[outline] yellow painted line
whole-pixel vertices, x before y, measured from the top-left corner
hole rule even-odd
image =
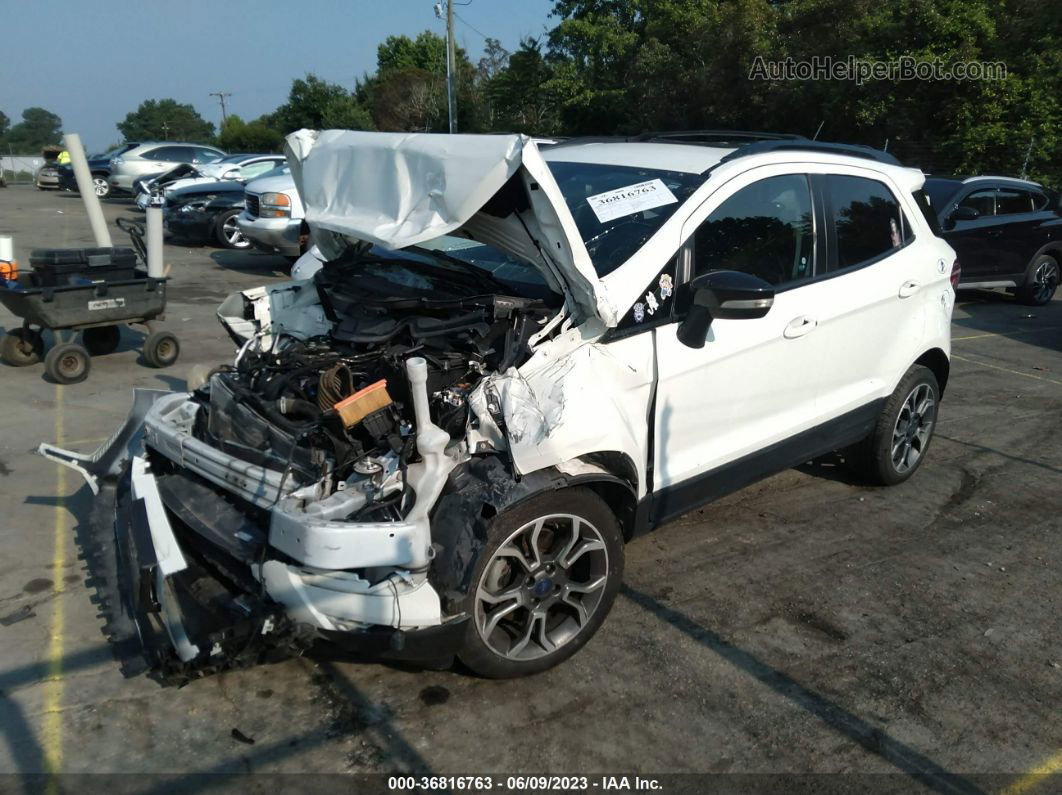
[[[1021,795],[1034,789],[1050,775],[1062,773],[1062,752],[1059,752],[1017,779],[1001,791],[999,795]]]
[[[988,332],[979,334],[960,337],[952,337],[952,342],[964,341],[994,337],[1008,337],[1023,334],[1048,332],[1049,331],[1061,331],[1062,327],[1040,327],[1006,332]]]
[[[62,766],[62,714],[61,710],[63,691],[62,671],[64,635],[63,598],[56,598],[52,600],[53,606],[48,654],[48,674],[45,684],[44,728],[42,742],[44,753],[45,771],[47,775],[46,790],[50,795],[59,792],[59,776]],[[66,492],[66,467],[58,464],[56,490],[57,500],[54,511],[53,568],[54,596],[61,597],[65,588],[63,570],[66,560],[67,517],[65,504]],[[62,387],[55,385],[55,443],[60,446],[64,445],[63,434],[64,418],[63,414]]]
[[[1031,373],[1016,370],[971,359],[952,353],[951,358],[986,368],[993,369],[1031,379],[1054,384],[1062,386],[1062,381],[1057,380]]]

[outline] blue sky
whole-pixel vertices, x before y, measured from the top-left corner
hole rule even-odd
[[[221,108],[209,92],[228,91],[227,110],[249,120],[283,103],[292,80],[309,72],[352,88],[356,78],[374,69],[377,45],[391,34],[415,35],[426,28],[442,34],[446,27],[433,13],[434,0],[130,0],[0,0],[0,37],[4,42],[0,64],[0,108],[15,124],[26,106],[38,105],[61,115],[66,132],[79,132],[89,151],[102,149],[122,138],[114,125],[147,98],[171,98],[194,105],[203,117],[218,125]],[[454,5],[459,17],[455,27],[458,42],[475,62],[481,56],[485,35],[498,38],[507,49],[514,49],[522,35],[540,36],[555,22],[548,17],[553,0],[472,0],[469,5]]]

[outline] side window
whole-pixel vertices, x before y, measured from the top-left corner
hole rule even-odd
[[[992,189],[986,189],[973,192],[964,198],[958,205],[962,207],[967,207],[975,210],[982,216],[993,216],[995,212],[994,197],[996,192]]]
[[[716,208],[694,233],[694,275],[717,270],[735,270],[753,274],[775,286],[784,285],[809,278],[813,275],[814,235],[811,198],[808,180],[805,175],[784,175],[764,179],[742,188]]]
[[[172,161],[177,160],[177,155],[179,151],[180,147],[162,146],[146,152],[142,156],[142,158],[159,161]]]
[[[218,160],[222,155],[217,151],[209,149],[195,147],[197,148],[192,148],[194,161],[200,163],[209,163]]]
[[[240,169],[240,178],[244,180],[249,180],[275,167],[273,161],[261,161],[242,166]]]
[[[1033,210],[1038,212],[1047,209],[1049,199],[1047,195],[1038,191],[1032,191]]]
[[[999,189],[996,193],[996,215],[1007,215],[1031,212],[1033,207],[1032,193],[1016,189]]]
[[[904,218],[898,202],[889,188],[883,183],[876,180],[851,176],[829,175],[826,183],[836,236],[836,269],[852,268],[879,258],[904,245],[905,237],[910,238],[910,228]]]

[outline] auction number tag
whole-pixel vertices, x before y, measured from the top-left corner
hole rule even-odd
[[[678,200],[666,185],[659,178],[587,197],[587,201],[600,222],[604,223],[623,216],[677,202]]]
[[[88,302],[88,310],[100,310],[122,308],[125,306],[125,298],[112,298],[106,299],[93,300]]]

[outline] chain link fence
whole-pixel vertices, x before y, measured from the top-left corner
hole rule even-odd
[[[33,185],[36,171],[45,162],[41,156],[7,154],[0,156],[0,182],[4,182],[8,185]]]

